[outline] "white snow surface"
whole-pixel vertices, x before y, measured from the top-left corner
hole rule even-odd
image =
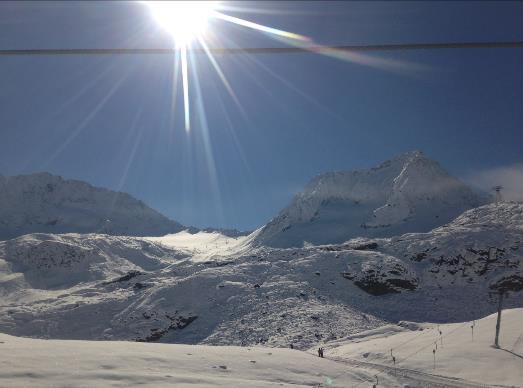
[[[65,233],[69,232],[86,233],[101,233],[115,235],[127,235],[138,236],[153,235],[157,236],[180,231],[184,229],[180,224],[169,219],[128,194],[95,187],[81,181],[64,179],[47,173],[37,173],[28,175],[12,176],[8,177],[0,175],[0,240],[7,239],[30,233]]]
[[[448,324],[433,324],[427,323],[419,324],[404,322],[400,325],[389,325],[330,343],[325,346],[325,354],[330,358],[346,360],[356,360],[362,362],[384,365],[393,368],[414,370],[432,374],[455,377],[482,384],[519,387],[523,385],[523,309],[506,309],[502,313],[499,348],[493,347],[497,314],[493,314],[479,320]],[[395,365],[392,356],[396,359]],[[433,350],[435,350],[435,363]]]
[[[404,154],[368,170],[363,170],[327,173],[314,178],[305,188],[303,192],[296,195],[291,204],[265,226],[254,233],[253,239],[260,244],[278,247],[296,247],[309,243],[316,244],[339,243],[355,237],[388,237],[409,232],[427,232],[436,227],[447,223],[466,210],[486,203],[487,198],[477,194],[463,183],[449,175],[437,162],[429,159],[418,150]]]
[[[0,334],[0,387],[124,387],[139,386],[162,387],[269,387],[277,386],[296,387],[324,386],[327,382],[329,387],[348,387],[356,384],[364,378],[371,378],[367,372],[347,370],[345,365],[324,359],[320,359],[304,352],[287,349],[177,345],[100,341],[70,341],[26,339]]]

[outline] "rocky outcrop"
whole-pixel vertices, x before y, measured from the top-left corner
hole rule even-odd
[[[343,277],[353,281],[355,285],[370,294],[376,296],[405,291],[411,291],[416,289],[418,285],[418,279],[413,269],[408,267],[401,261],[393,257],[376,253],[363,258],[362,261],[349,265],[348,271],[342,273]]]

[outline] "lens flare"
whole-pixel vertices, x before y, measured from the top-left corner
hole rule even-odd
[[[407,62],[378,57],[322,45],[317,43],[309,37],[295,33],[278,29],[257,23],[224,13],[227,8],[218,1],[143,1],[148,6],[157,22],[167,31],[171,34],[180,55],[182,82],[184,120],[186,133],[191,131],[189,80],[190,76],[189,71],[194,72],[190,54],[194,51],[188,47],[195,41],[200,44],[229,94],[239,108],[241,113],[246,116],[238,98],[217,61],[212,54],[211,49],[204,38],[204,34],[209,20],[213,19],[222,21],[258,31],[265,34],[276,41],[314,53],[365,66],[402,73],[415,71],[424,69]],[[313,98],[301,92],[301,96],[318,105]],[[294,89],[287,81],[283,80],[286,85]],[[200,115],[205,114],[204,110],[199,110]],[[228,9],[235,11],[234,6]],[[194,74],[191,78],[193,79],[198,75]],[[173,90],[173,97],[177,91]]]

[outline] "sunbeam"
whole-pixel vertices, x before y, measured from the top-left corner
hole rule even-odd
[[[91,111],[67,137],[63,142],[53,153],[42,165],[46,166],[62,153],[65,149],[83,130],[96,116],[99,112],[116,92],[132,71],[132,68],[127,71],[128,72],[123,73],[119,80],[111,87],[107,93],[96,105]]]
[[[175,112],[177,104],[178,82],[178,78],[180,63],[181,62],[179,52],[177,51],[174,56],[173,61],[173,70],[174,68],[173,75],[172,83],[171,104],[171,112]]]
[[[182,79],[183,96],[184,104],[184,117],[185,129],[188,133],[190,130],[190,114],[189,89],[188,72],[187,53],[187,49],[185,45],[181,47],[181,57]]]
[[[239,18],[228,15],[216,11],[211,15],[220,19],[242,26],[264,32],[273,35],[280,36],[285,38],[307,42],[311,39],[302,35],[286,31],[273,28]]]
[[[204,49],[211,63],[225,87],[227,91],[233,100],[240,111],[245,120],[249,121],[248,120],[247,114],[243,108],[239,100],[231,86],[213,55],[210,51],[204,39],[200,38],[198,40]]]
[[[113,195],[111,201],[106,217],[109,219],[113,210],[117,200],[120,195],[127,178],[130,168],[133,162],[139,145],[141,141],[143,135],[143,131],[140,131],[138,127],[139,121],[142,114],[142,107],[139,107],[131,123],[126,140],[129,140],[135,134],[135,138],[130,153],[128,153],[128,157],[123,171],[121,176],[117,183],[116,190]]]

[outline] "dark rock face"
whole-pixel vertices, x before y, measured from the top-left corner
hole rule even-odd
[[[332,252],[350,250],[358,250],[362,251],[371,250],[376,250],[378,247],[378,243],[374,241],[355,241],[357,242],[344,244],[323,246],[318,249],[323,251]]]
[[[374,250],[378,248],[378,244],[375,242],[371,242],[367,243],[363,243],[359,245],[353,246],[352,249],[357,250]]]
[[[418,285],[418,280],[414,272],[399,260],[388,256],[383,257],[377,256],[361,263],[357,266],[349,267],[349,271],[343,272],[341,275],[345,278],[353,281],[355,285],[370,294],[376,296],[394,293],[399,293],[403,291],[411,291],[416,289]]]
[[[387,282],[397,289],[400,288],[400,289],[409,290],[411,291],[416,289],[417,287],[417,282],[407,280],[403,279],[388,279]]]
[[[172,330],[179,330],[183,329],[189,325],[199,317],[190,315],[186,317],[182,316],[174,316],[176,317],[167,316],[171,322],[169,326],[162,328],[152,328],[150,334],[144,338],[139,338],[135,340],[138,342],[154,342],[159,340],[167,333]],[[152,317],[149,315],[144,315],[144,318],[149,319]]]
[[[508,292],[506,291],[518,292],[523,291],[523,276],[517,274],[507,276],[501,279],[494,283],[490,287],[491,289],[496,290],[500,292]]]
[[[401,279],[387,279],[383,280],[376,276],[372,275],[359,280],[354,281],[354,284],[371,295],[378,296],[393,293],[399,293],[402,291],[407,290],[411,291],[417,289],[417,283],[411,280]]]
[[[147,283],[138,282],[133,285],[133,290],[135,291],[139,291],[144,289],[147,288],[151,287],[151,284]]]
[[[129,271],[127,274],[120,277],[112,281],[113,282],[121,282],[128,281],[133,278],[142,274],[142,272],[135,270],[131,270],[133,271]]]

